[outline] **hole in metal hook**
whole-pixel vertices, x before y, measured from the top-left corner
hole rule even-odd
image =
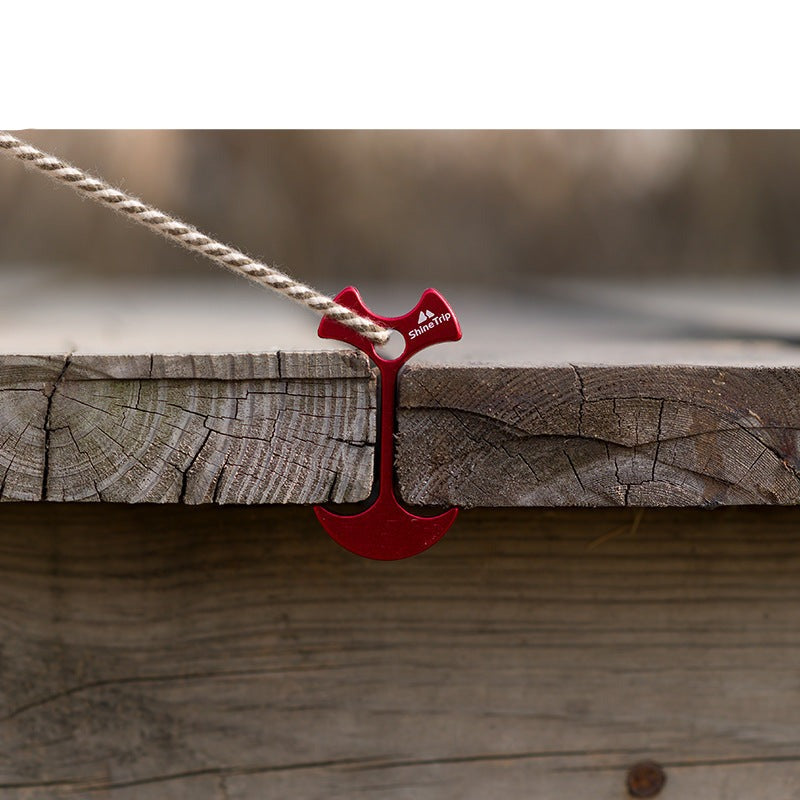
[[[389,333],[389,338],[385,344],[376,347],[376,353],[381,357],[387,360],[393,360],[401,356],[405,349],[406,345],[405,339],[399,331],[390,328]]]

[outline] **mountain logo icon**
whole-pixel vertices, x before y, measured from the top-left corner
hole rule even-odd
[[[428,319],[432,318],[435,316],[432,312],[425,310],[420,311],[418,318],[418,324],[424,323]]]

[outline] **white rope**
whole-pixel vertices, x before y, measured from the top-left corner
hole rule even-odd
[[[0,131],[0,150],[7,153],[44,172],[52,178],[68,185],[72,188],[141,224],[189,250],[203,255],[220,265],[284,295],[321,315],[329,317],[356,331],[377,345],[386,344],[390,334],[386,329],[337,303],[332,299],[293,279],[281,271],[251,258],[243,253],[205,235],[192,226],[170,216],[54,157],[40,151],[6,132]]]

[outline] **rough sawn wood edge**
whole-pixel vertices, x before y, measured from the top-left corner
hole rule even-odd
[[[405,501],[419,505],[502,506],[638,506],[795,505],[800,503],[800,369],[792,367],[616,366],[514,367],[467,366],[446,368],[414,364],[404,372],[400,385],[398,420],[398,482]]]
[[[371,492],[375,436],[375,377],[367,359],[357,351],[210,355],[94,356],[88,355],[0,356],[0,499],[8,501],[80,501],[243,504],[353,502],[365,499]]]
[[[438,366],[411,365],[400,375],[397,468],[400,495],[409,504],[475,506],[632,506],[795,505],[800,503],[800,370],[793,367],[613,366],[520,367]],[[243,504],[357,502],[366,499],[372,489],[375,433],[376,376],[367,358],[355,351],[216,355],[70,356],[3,356],[0,360],[0,500],[28,500]]]

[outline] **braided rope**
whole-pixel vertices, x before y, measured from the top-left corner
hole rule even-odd
[[[356,331],[377,345],[385,344],[389,337],[387,330],[304,284],[298,282],[279,270],[251,258],[243,253],[205,235],[193,227],[160,211],[84,172],[19,140],[10,134],[0,131],[0,150],[5,152],[42,171],[51,177],[139,223],[191,251],[202,254],[214,262],[259,284],[282,294],[321,315],[329,317]]]

